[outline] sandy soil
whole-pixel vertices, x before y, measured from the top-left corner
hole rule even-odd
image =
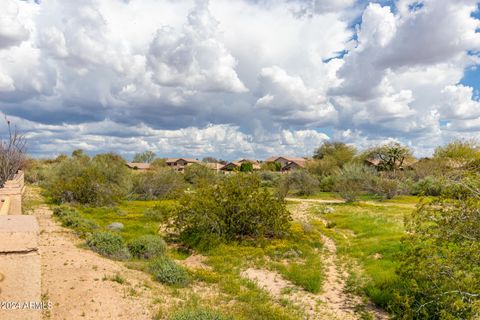
[[[104,258],[93,252],[86,249],[79,248],[79,239],[70,230],[60,227],[52,218],[52,211],[47,207],[43,205],[36,208],[33,213],[38,217],[41,232],[40,237],[40,249],[42,261],[42,286],[43,298],[52,302],[53,308],[44,314],[44,319],[152,319],[158,310],[159,305],[155,305],[154,298],[162,295],[163,287],[154,282],[148,274],[126,268],[122,263]],[[126,282],[121,284],[111,280],[118,273]]]

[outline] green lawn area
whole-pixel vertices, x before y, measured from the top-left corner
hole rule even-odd
[[[368,204],[364,203],[327,205],[335,210],[331,213],[323,214],[319,213],[324,206],[317,205],[313,209],[313,213],[326,219],[333,228],[323,230],[336,241],[338,253],[350,262],[350,273],[349,284],[351,290],[368,296],[379,306],[385,307],[391,296],[391,291],[396,284],[395,270],[398,265],[398,255],[402,248],[401,240],[404,235],[404,217],[414,211],[414,204],[419,202],[419,197],[405,197],[388,201],[388,205],[383,202]]]

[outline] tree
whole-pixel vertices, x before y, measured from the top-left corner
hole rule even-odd
[[[138,153],[134,155],[133,162],[142,163],[150,163],[154,160],[156,156],[154,152],[150,151],[146,151],[142,153]]]
[[[240,172],[252,172],[253,170],[253,164],[249,162],[245,162],[241,164],[240,168]]]
[[[25,155],[26,149],[26,141],[25,137],[18,132],[16,127],[12,128],[9,120],[5,118],[7,124],[8,130],[8,140],[0,140],[0,187],[3,187],[6,181],[12,179],[18,171],[22,169],[25,165],[27,160]]]
[[[83,157],[88,157],[85,153],[83,149],[77,149],[72,152],[72,157],[78,158]]]
[[[314,151],[313,159],[326,160],[332,162],[340,168],[345,164],[349,162],[353,159],[357,152],[355,148],[346,144],[342,142],[324,142],[321,146]]]
[[[412,152],[408,147],[404,146],[399,143],[395,142],[391,142],[381,146],[370,149],[367,153],[369,157],[380,160],[379,168],[386,171],[392,171],[395,173],[398,169],[402,168],[404,162],[407,158],[412,157]]]
[[[202,162],[209,163],[217,163],[220,161],[214,157],[208,156],[206,158],[205,156],[202,160]]]

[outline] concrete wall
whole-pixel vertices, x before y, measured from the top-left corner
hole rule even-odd
[[[8,214],[13,215],[22,215],[22,196],[24,192],[25,188],[24,179],[24,171],[19,171],[12,180],[8,180],[5,184],[3,188],[0,188],[0,201],[3,202],[2,207],[5,205],[5,202],[9,202],[8,204],[9,208],[8,210]],[[2,214],[3,212],[0,208],[0,215]]]
[[[6,215],[0,217],[0,319],[9,319],[13,320],[22,319],[29,319],[34,320],[41,319],[42,312],[47,306],[41,302],[41,282],[40,255],[38,249],[38,237],[39,229],[37,221],[34,216],[22,215]]]

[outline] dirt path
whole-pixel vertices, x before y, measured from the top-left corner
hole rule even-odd
[[[44,319],[152,319],[157,312],[159,306],[154,303],[154,297],[166,296],[162,292],[164,288],[152,281],[150,276],[139,271],[131,270],[125,267],[122,263],[104,258],[91,251],[78,247],[79,239],[69,230],[61,227],[52,218],[52,211],[43,204],[34,209],[33,213],[38,219],[40,227],[40,249],[42,260],[42,294],[44,299],[51,301],[53,305],[52,309],[45,313]],[[117,274],[121,277],[117,282],[112,280]]]

